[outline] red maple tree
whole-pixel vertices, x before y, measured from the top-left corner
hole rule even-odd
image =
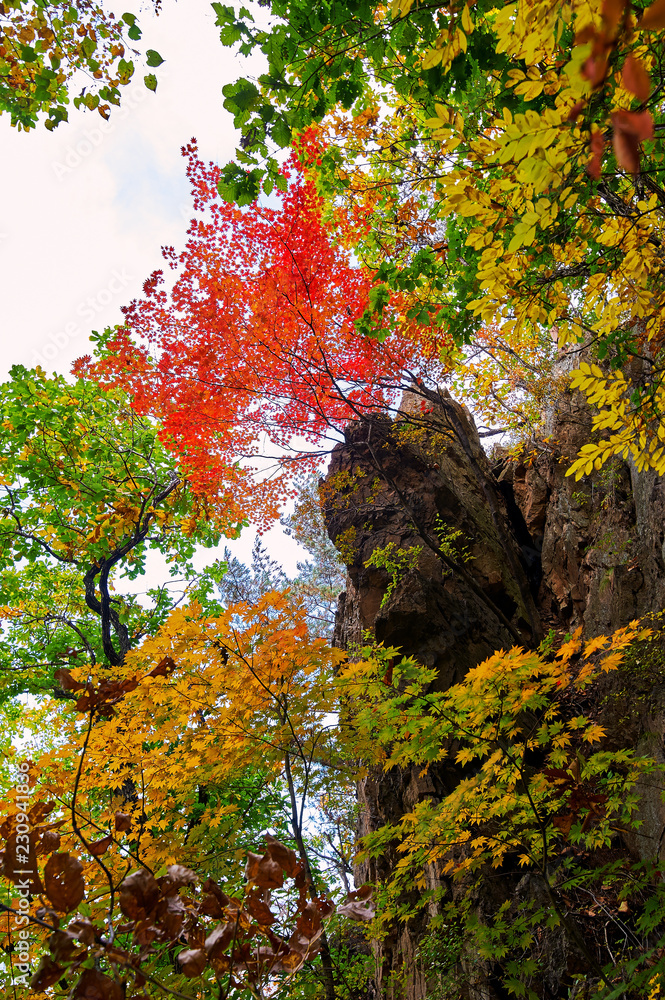
[[[391,337],[365,337],[356,329],[378,280],[374,271],[351,260],[332,224],[323,220],[321,203],[306,166],[318,157],[314,138],[303,137],[285,166],[286,192],[277,194],[277,208],[255,204],[243,209],[222,201],[217,193],[218,167],[200,161],[194,140],[184,148],[197,216],[191,223],[183,252],[164,247],[163,256],[176,275],[170,291],[166,288],[163,271],[156,271],[144,284],[144,296],[124,308],[125,322],[106,343],[100,359],[81,358],[74,371],[92,376],[105,386],[120,385],[131,393],[137,411],[160,420],[164,441],[177,452],[196,490],[266,524],[276,513],[288,490],[293,469],[317,462],[349,420],[371,411],[392,406],[406,384],[432,362],[431,331],[406,317],[409,303],[393,298],[380,314],[381,331]],[[361,212],[340,225],[363,225]]]

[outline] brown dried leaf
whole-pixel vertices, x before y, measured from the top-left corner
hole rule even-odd
[[[69,912],[77,907],[84,897],[85,893],[85,883],[82,873],[83,869],[79,859],[67,853],[57,853],[51,855],[44,869],[44,876],[45,892],[55,909],[61,912]]]
[[[294,884],[295,888],[299,889],[301,900],[305,898],[305,891],[309,884],[309,882],[304,865],[302,863],[298,865],[298,869],[294,877]]]
[[[120,811],[116,811],[114,819],[114,824],[116,832],[127,832],[131,830],[131,816],[128,814]]]
[[[593,89],[597,89],[605,80],[607,73],[608,62],[607,61],[607,55],[603,50],[596,54],[592,54],[585,62],[582,69],[582,75],[589,80]]]
[[[576,103],[570,110],[567,117],[567,121],[571,121],[574,122],[583,110],[585,105],[585,101],[581,100]]]
[[[92,945],[95,940],[95,930],[91,922],[84,918],[80,918],[71,922],[68,926],[67,930],[73,934],[81,942],[86,945]]]
[[[124,1000],[124,992],[120,983],[101,972],[95,969],[85,969],[72,994],[73,1000]]]
[[[294,877],[299,865],[299,861],[295,851],[287,847],[275,838],[270,833],[266,833],[265,838],[267,846],[267,852],[271,859],[279,865],[288,877]]]
[[[267,903],[255,895],[251,894],[245,900],[245,907],[260,925],[268,926],[274,923],[276,919]]]
[[[60,846],[61,838],[59,833],[55,830],[51,829],[52,830],[46,830],[42,836],[41,843],[41,853],[48,854],[58,850]]]
[[[630,54],[625,61],[622,74],[622,83],[624,88],[635,95],[641,103],[646,101],[651,93],[651,81],[649,75],[641,61]]]
[[[231,921],[218,925],[205,940],[205,951],[211,959],[219,957],[226,949],[233,939],[235,927],[235,921]]]
[[[371,898],[374,892],[374,887],[369,883],[365,883],[358,888],[358,889],[347,894],[346,900],[347,902],[355,900],[367,900]]]
[[[592,24],[588,24],[580,31],[575,34],[575,45],[582,45],[589,41],[597,39],[597,30]]]
[[[178,938],[181,932],[186,912],[183,902],[178,895],[166,897],[159,902],[154,913],[154,918],[155,922],[159,927],[162,934],[172,939]]]
[[[296,925],[298,933],[310,941],[316,940],[322,932],[322,915],[316,903],[310,901],[303,909],[298,918]]]
[[[223,892],[216,882],[213,879],[209,878],[202,884],[202,889],[206,892],[214,895],[222,906],[226,906],[229,902],[229,898],[227,894]]]
[[[207,963],[207,956],[205,951],[201,949],[188,949],[180,952],[177,959],[185,976],[192,978],[199,976],[203,971]]]
[[[316,901],[316,907],[321,919],[325,919],[335,912],[335,904],[331,899],[325,898],[321,898]]]
[[[307,957],[311,957],[317,953],[319,947],[316,943],[322,932],[322,927],[314,938],[295,930],[288,943],[291,950],[303,958]]]
[[[249,852],[245,870],[245,878],[262,888],[279,888],[283,886],[284,880],[282,867],[269,856],[268,852],[262,856]]]
[[[54,672],[54,678],[63,691],[77,691],[83,689],[84,685],[82,682],[76,681],[72,678],[71,671],[65,668],[60,668]]]
[[[337,913],[342,916],[345,916],[352,920],[368,922],[373,919],[375,914],[375,905],[372,901],[364,902],[358,900],[350,901],[337,907]]]
[[[637,24],[637,28],[643,30],[657,30],[665,28],[665,0],[657,0],[652,5],[645,10],[641,18]]]
[[[134,938],[141,948],[148,950],[152,944],[159,936],[157,928],[152,923],[151,919],[148,919],[137,922],[134,926]]]
[[[202,914],[219,919],[223,918],[226,911],[216,896],[210,893],[202,898],[197,910]]]
[[[176,864],[172,864],[167,869],[167,875],[160,880],[160,886],[165,894],[177,891],[177,889],[185,885],[194,885],[197,880],[195,873],[190,869],[184,866]]]
[[[592,156],[586,167],[587,173],[594,179],[599,180],[602,172],[602,158],[605,142],[601,132],[595,132],[591,134],[590,149]]]
[[[140,869],[126,878],[120,886],[119,899],[120,907],[124,915],[133,920],[143,920],[152,912],[161,897],[161,891],[154,877],[145,869]]]
[[[197,924],[189,928],[186,937],[187,942],[192,949],[196,949],[203,948],[205,944],[205,936],[206,938],[205,929],[201,926]]]
[[[231,971],[232,967],[232,963],[230,957],[224,954],[221,954],[210,958],[210,962],[217,976]]]
[[[112,946],[107,944],[104,949],[104,956],[109,962],[123,966],[127,966],[131,961],[131,955],[127,950],[116,946]]]
[[[30,980],[30,986],[31,990],[37,993],[43,993],[51,986],[55,984],[62,975],[65,970],[56,964],[50,956],[43,956],[35,973]]]
[[[176,663],[171,657],[167,655],[146,675],[150,677],[167,676],[176,668]]]
[[[566,814],[568,815],[554,817],[551,824],[558,829],[564,837],[568,836],[574,821],[575,821],[575,817],[573,813]]]
[[[282,956],[276,954],[274,950],[267,946],[259,946],[254,953],[256,961],[251,963],[252,968],[264,975],[268,972],[281,971],[282,967]]]
[[[51,813],[55,807],[55,803],[52,801],[49,802],[39,801],[32,806],[28,813],[30,824],[34,827],[41,823],[43,819]]]
[[[95,842],[88,844],[88,848],[91,854],[96,857],[100,856],[106,852],[114,839],[109,835]]]
[[[48,922],[52,926],[56,928],[60,927],[61,916],[53,908],[43,905],[38,907],[35,914],[40,920]]]
[[[79,943],[75,934],[69,929],[65,930],[57,930],[48,938],[49,950],[52,956],[57,963],[69,963],[73,956],[80,957],[85,954],[78,950]]]
[[[292,950],[286,955],[280,958],[280,962],[283,969],[288,972],[295,972],[304,964],[306,951],[302,953],[296,950]]]
[[[615,131],[621,131],[633,136],[639,142],[652,138],[654,133],[653,126],[653,119],[649,111],[629,111],[619,110],[612,113],[612,124]]]

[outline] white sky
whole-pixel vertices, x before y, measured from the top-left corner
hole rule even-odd
[[[67,373],[73,360],[89,351],[88,333],[123,320],[119,308],[141,293],[142,283],[156,267],[162,267],[161,245],[182,246],[192,207],[180,148],[195,135],[202,158],[225,162],[233,157],[236,140],[231,117],[223,108],[221,88],[241,75],[252,76],[260,72],[259,63],[239,59],[221,45],[209,0],[167,0],[158,19],[149,7],[138,15],[144,38],[139,45],[157,50],[166,61],[154,72],[160,80],[155,94],[143,86],[144,69],[137,67],[134,82],[124,89],[121,109],[113,109],[108,124],[95,112],[81,112],[70,106],[70,120],[49,133],[42,126],[26,134],[10,127],[8,116],[0,117],[0,171],[3,196],[0,202],[0,289],[2,300],[2,335],[0,339],[0,366],[3,378],[14,363]],[[266,537],[272,554],[293,574],[301,551],[277,528]],[[232,549],[243,559],[251,549],[254,533],[247,530]],[[114,13],[138,9],[129,1]]]

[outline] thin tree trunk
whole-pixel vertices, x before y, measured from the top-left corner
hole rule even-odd
[[[301,860],[310,884],[310,891],[313,899],[317,900],[319,895],[315,884],[304,843],[300,821],[290,762],[290,755],[285,753],[285,771],[291,807],[291,826]],[[321,945],[320,949],[321,963],[326,1000],[336,1000],[336,995],[333,966],[328,939],[324,928],[320,939]]]

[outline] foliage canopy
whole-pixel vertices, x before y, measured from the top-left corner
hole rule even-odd
[[[548,934],[558,933],[581,958],[577,984],[599,997],[658,996],[665,977],[665,902],[660,864],[628,864],[615,844],[638,829],[645,782],[662,783],[662,765],[639,751],[610,745],[586,698],[650,634],[637,621],[607,637],[568,636],[535,649],[500,649],[446,691],[437,690],[437,673],[375,643],[346,654],[331,646],[329,614],[339,577],[331,553],[312,526],[320,513],[311,477],[289,522],[317,558],[292,584],[256,549],[252,571],[226,558],[195,574],[194,551],[233,536],[251,519],[265,528],[352,420],[371,433],[370,415],[403,409],[408,433],[420,434],[422,411],[445,400],[444,383],[471,403],[489,431],[535,432],[546,405],[565,387],[586,395],[595,431],[567,472],[579,479],[620,457],[641,471],[665,472],[663,210],[663,1],[628,6],[622,0],[443,4],[257,0],[263,14],[213,3],[223,45],[266,57],[266,73],[225,87],[224,99],[242,136],[234,163],[220,167],[200,161],[194,141],[184,149],[197,210],[183,251],[164,250],[174,281],[155,271],[119,327],[96,336],[95,355],[78,361],[74,381],[16,367],[0,391],[0,691],[9,733],[27,721],[25,761],[0,738],[0,750],[11,766],[2,783],[2,935],[11,969],[30,941],[42,958],[30,984],[20,958],[13,992],[77,998],[279,996],[355,1000],[370,976],[370,944],[438,905],[431,932],[444,952],[439,986],[447,998],[470,996],[470,955],[498,995],[539,996]],[[89,69],[99,89],[74,100],[105,115],[132,74],[121,39],[141,36],[131,13],[121,23],[94,5],[13,1],[0,6],[0,108],[26,130],[45,112],[49,129],[66,117],[67,84],[75,70]],[[406,768],[422,776],[449,764],[452,785],[362,838],[361,860],[396,859],[388,878],[352,889],[354,784],[360,778]],[[368,562],[392,576],[416,569],[420,551],[388,544]],[[139,596],[128,591],[156,556],[166,560],[180,592],[165,584]],[[455,533],[441,537],[436,554],[451,572],[465,561]],[[501,879],[514,890],[483,908],[478,899]],[[589,919],[608,914],[604,938]],[[369,937],[349,929],[348,920],[369,925]]]

